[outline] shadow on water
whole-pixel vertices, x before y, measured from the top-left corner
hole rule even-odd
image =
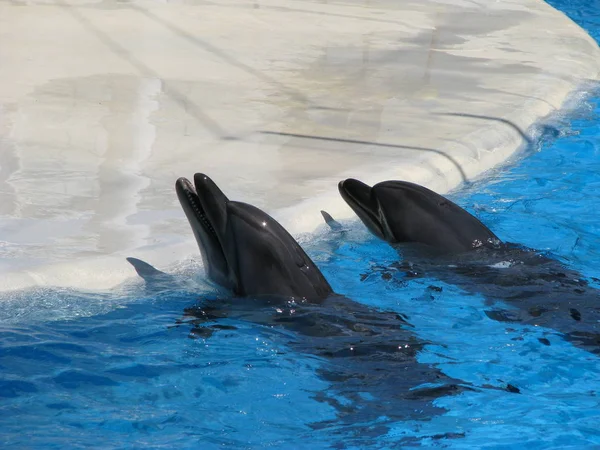
[[[458,117],[473,118],[482,120],[499,122],[506,125],[516,132],[521,138],[525,143],[525,144],[529,146],[533,144],[533,140],[518,126],[510,120],[503,118],[492,117],[483,115],[479,115],[463,113],[436,113],[436,115],[445,116]]]
[[[261,131],[260,133],[268,135],[274,135],[291,137],[305,139],[326,141],[335,142],[346,144],[366,145],[376,147],[395,148],[434,153],[444,157],[453,164],[460,174],[463,182],[467,181],[466,174],[458,162],[451,156],[440,150],[429,148],[414,146],[408,146],[396,144],[391,144],[374,142],[351,139],[320,136],[315,136],[284,132],[266,131]]]
[[[439,149],[415,146],[370,141],[326,136],[320,136],[285,132],[262,130],[261,134],[303,139],[338,143],[374,147],[403,149],[413,151],[431,153],[438,155],[444,158],[452,164],[460,175],[462,183],[468,184],[469,180],[465,171],[458,161],[451,155],[444,151]],[[513,122],[507,119],[481,115],[476,115],[464,113],[435,113],[435,115],[443,116],[472,118],[484,120],[491,122],[501,122],[517,133],[522,140],[525,148],[532,148],[536,142],[532,138],[530,135]],[[539,128],[542,134],[552,134],[556,136],[557,130],[551,126],[543,123]]]
[[[114,39],[95,25],[79,11],[77,7],[68,4],[61,0],[56,0],[56,4],[66,10],[70,15],[98,38],[101,42],[115,54],[133,66],[142,76],[162,80],[164,92],[172,98],[179,106],[202,124],[208,132],[217,138],[225,138],[229,136],[225,129],[218,123],[197,104],[193,102],[171,84],[161,78],[159,74],[140,60],[135,55]]]
[[[164,92],[168,95],[183,109],[202,124],[214,137],[221,139],[236,139],[229,133],[202,108],[177,89],[174,85],[160,77],[159,73],[144,63],[131,52],[105,32],[95,25],[81,12],[79,7],[68,4],[61,0],[56,0],[56,4],[66,10],[70,15],[98,38],[112,52],[133,66],[142,76],[162,80]],[[128,8],[159,24],[202,50],[212,54],[231,66],[247,73],[268,84],[276,87],[289,98],[306,105],[311,105],[310,99],[301,92],[285,85],[276,79],[240,61],[208,42],[188,33],[179,27],[145,9],[129,3]],[[318,105],[312,105],[313,109],[331,109]]]
[[[175,34],[181,37],[196,46],[216,56],[231,66],[241,70],[271,85],[275,86],[282,92],[293,99],[304,104],[310,104],[310,101],[304,94],[285,85],[278,80],[267,75],[261,71],[254,68],[234,58],[214,45],[196,36],[192,35],[179,27],[145,9],[135,5],[129,5],[130,8],[168,29]]]

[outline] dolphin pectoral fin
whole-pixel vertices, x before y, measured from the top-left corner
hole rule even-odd
[[[344,231],[344,227],[331,216],[330,214],[323,210],[321,210],[321,213],[327,225],[334,231]]]
[[[238,328],[234,326],[222,325],[214,324],[216,325],[194,325],[190,331],[188,336],[192,339],[196,339],[200,338],[203,339],[207,339],[214,335],[215,332],[226,330],[237,330]]]
[[[184,309],[184,315],[179,319],[169,328],[176,328],[182,326],[191,326],[188,337],[192,339],[209,339],[216,331],[225,330],[237,330],[237,327],[230,325],[216,323],[220,319],[227,317],[225,311],[216,308],[208,307],[202,307],[195,306]]]
[[[216,331],[231,330],[237,330],[237,327],[230,325],[218,323],[219,319],[227,318],[228,309],[228,305],[221,305],[214,307],[205,305],[203,306],[197,306],[189,307],[184,309],[184,316],[178,322],[178,324],[186,324],[192,326],[188,336],[193,339],[209,339]]]
[[[368,270],[360,274],[360,282],[369,282],[373,280],[377,280],[390,281],[398,283],[405,283],[410,280],[426,277],[427,273],[420,267],[410,262],[403,261],[389,265],[380,265],[376,264],[371,266]]]

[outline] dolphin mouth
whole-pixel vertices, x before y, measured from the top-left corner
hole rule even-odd
[[[233,282],[223,240],[227,224],[227,205],[229,201],[225,195],[208,176],[197,172],[194,176],[194,184],[184,177],[177,179],[175,188],[178,198],[194,234],[202,255],[205,269],[209,278],[225,287],[231,287]]]
[[[365,224],[373,234],[385,240],[385,232],[379,212],[379,204],[372,194],[372,187],[358,180],[350,178],[339,182],[338,187],[341,196]]]
[[[196,218],[202,225],[207,234],[213,238],[218,244],[219,240],[217,234],[214,228],[208,218],[198,195],[195,187],[188,179],[181,177],[176,182],[176,188],[179,199],[184,209],[189,209],[194,213]],[[187,208],[183,204],[185,201]],[[184,198],[182,201],[182,195]]]

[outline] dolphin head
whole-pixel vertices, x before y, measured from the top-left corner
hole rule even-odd
[[[422,186],[413,183],[401,181],[385,181],[371,187],[355,179],[347,179],[339,183],[340,194],[371,232],[380,238],[391,243],[414,242],[429,245],[445,252],[461,252],[480,247],[497,244],[499,240],[492,232],[475,217],[448,199]]]
[[[198,243],[208,277],[218,284],[231,290],[236,294],[242,296],[274,296],[293,297],[313,301],[323,299],[332,293],[332,289],[320,271],[295,240],[278,222],[257,207],[241,202],[230,201],[210,178],[203,174],[197,173],[194,177],[194,185],[185,178],[178,179],[176,183],[177,195]]]

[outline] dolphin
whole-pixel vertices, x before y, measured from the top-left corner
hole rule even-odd
[[[384,423],[400,420],[425,419],[445,411],[432,403],[436,398],[479,388],[508,389],[502,379],[497,386],[473,387],[443,374],[438,368],[417,362],[417,355],[428,344],[416,336],[406,316],[395,312],[378,310],[334,293],[325,277],[296,241],[276,220],[255,206],[230,200],[206,174],[196,173],[192,182],[183,177],[176,180],[176,192],[201,252],[207,277],[233,294],[232,298],[217,298],[186,308],[185,323],[192,324],[191,337],[207,338],[214,332],[225,329],[230,330],[237,320],[256,323],[267,332],[286,339],[286,344],[295,351],[323,358],[319,376],[332,384],[328,390],[316,394],[316,398],[333,406],[338,416],[335,426],[343,424],[353,428],[357,424],[386,418],[377,425],[385,428]],[[164,279],[165,274],[136,259],[130,259],[137,271],[148,281],[154,276]],[[312,424],[315,428],[330,426],[329,421]],[[340,396],[344,397],[348,402],[340,401]]]
[[[402,181],[384,181],[371,187],[355,179],[348,179],[340,182],[338,186],[340,194],[371,232],[376,236],[390,243],[414,242],[431,246],[442,252],[455,253],[464,252],[483,246],[498,245],[500,241],[497,236],[475,217],[448,199],[418,184]]]
[[[561,332],[564,337],[576,345],[594,353],[600,353],[600,296],[598,291],[589,285],[582,275],[566,267],[556,260],[539,252],[514,243],[504,243],[476,217],[446,198],[420,185],[404,181],[384,181],[372,187],[354,178],[340,181],[338,188],[343,198],[373,234],[395,246],[405,258],[411,259],[391,269],[401,271],[408,270],[412,275],[427,273],[443,281],[458,285],[466,290],[482,294],[493,303],[486,314],[495,320],[545,326]],[[519,311],[505,308],[499,301],[519,307]]]
[[[292,297],[312,302],[319,302],[332,294],[333,290],[323,275],[291,235],[275,220],[262,210],[250,204],[229,200],[213,181],[206,175],[197,172],[194,177],[194,185],[185,178],[179,178],[176,182],[177,195],[189,222],[201,252],[207,276],[216,283],[230,290],[238,296],[263,296]]]

